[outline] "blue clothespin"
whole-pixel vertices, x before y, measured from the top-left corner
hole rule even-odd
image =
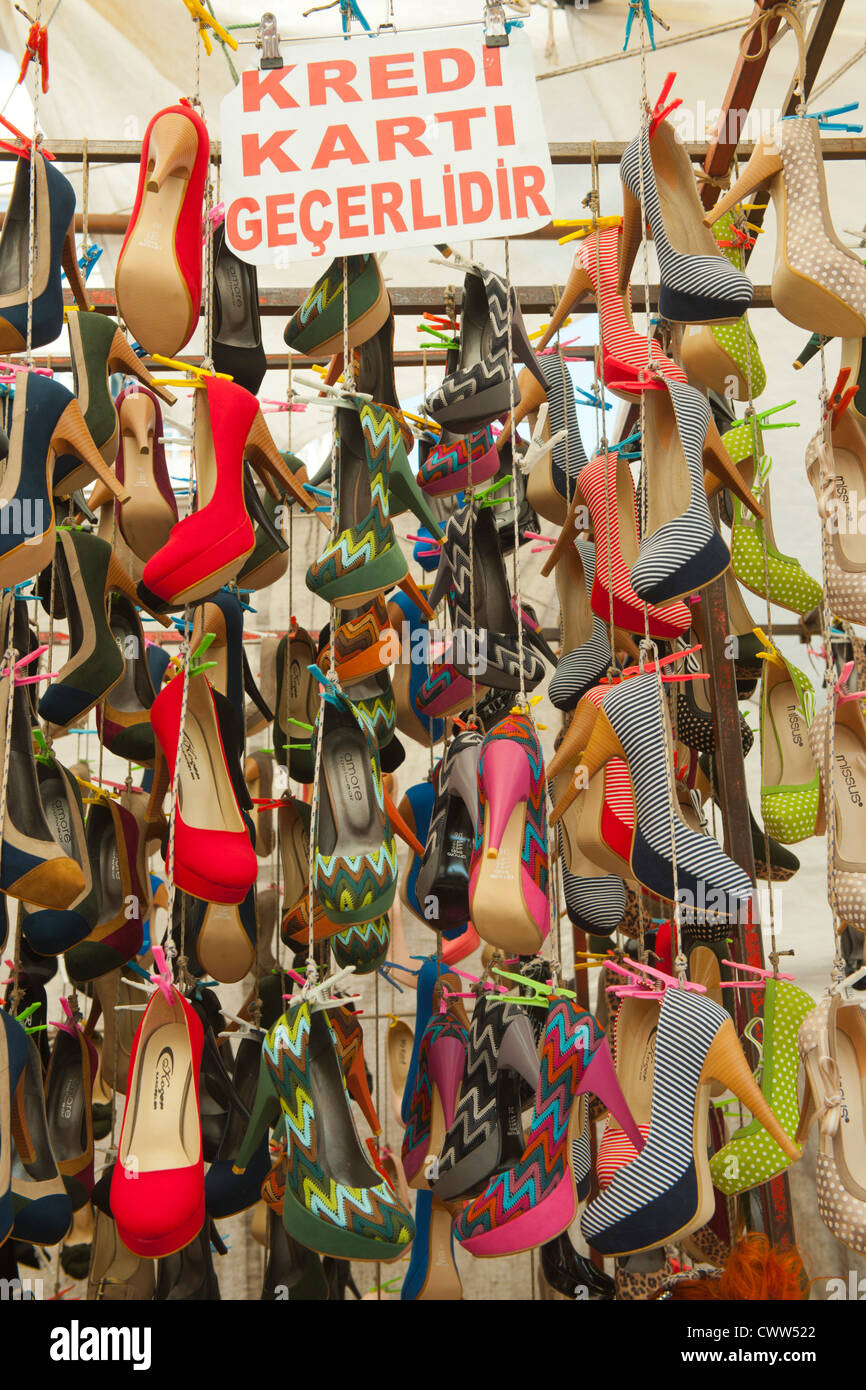
[[[192,623],[187,623],[185,618],[177,616],[172,616],[171,621],[173,625],[182,635],[186,635],[192,631]]]
[[[576,398],[582,397],[584,403],[596,408],[600,407],[601,401],[595,390],[589,391],[575,384],[574,389]],[[613,409],[612,403],[606,401],[604,406],[605,410],[609,410]]]
[[[355,0],[340,0],[342,29],[345,37],[349,38],[350,22],[352,18],[357,19],[368,34],[372,30],[369,25]]]
[[[103,253],[103,248],[94,243],[87,247],[83,254],[78,261],[79,267],[84,275],[85,283],[91,272],[97,263]]]
[[[325,498],[330,500],[331,494],[331,489],[318,486],[308,482],[304,484],[305,490],[311,494]]]
[[[862,133],[864,126],[859,124],[832,123],[828,118],[854,111],[859,110],[859,101],[855,101],[835,108],[829,108],[819,112],[805,112],[800,115],[796,114],[782,119],[817,119],[820,131],[839,131],[847,133]]]
[[[133,340],[130,344],[132,350],[138,357],[143,359],[148,356],[147,350],[142,347],[137,341]]]
[[[654,52],[656,48],[654,34],[653,19],[659,17],[653,15],[650,5],[649,0],[629,0],[629,11],[626,28],[624,45],[622,51],[627,51],[632,27],[636,16],[641,10],[646,24],[651,47]],[[660,20],[664,28],[669,27]]]

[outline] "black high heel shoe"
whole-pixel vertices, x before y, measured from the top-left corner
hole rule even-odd
[[[181,1249],[159,1260],[156,1288],[154,1296],[155,1301],[216,1301],[221,1299],[219,1284],[213,1263],[212,1246],[222,1255],[227,1254],[227,1248],[218,1235],[212,1221],[207,1218],[197,1237]]]
[[[267,371],[266,355],[263,347],[259,309],[257,275],[255,266],[239,260],[226,243],[224,224],[216,229],[213,239],[213,333],[212,354],[215,370],[229,375],[253,395],[257,395]]]
[[[586,1296],[591,1301],[614,1300],[616,1288],[614,1280],[576,1251],[572,1245],[567,1232],[541,1246],[541,1267],[544,1278],[553,1290],[570,1299],[577,1299]]]

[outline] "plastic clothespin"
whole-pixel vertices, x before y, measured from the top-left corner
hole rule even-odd
[[[168,1002],[174,1005],[174,991],[171,973],[163,948],[158,945],[153,945],[152,950],[155,971],[150,973],[148,977],[152,984],[159,988]]]
[[[841,703],[857,700],[866,699],[866,691],[862,690],[846,691],[845,687],[854,669],[854,661],[848,661],[843,666],[838,678],[834,684],[833,691],[836,700]]]
[[[510,498],[496,496],[503,488],[511,487],[512,477],[506,476],[487,485],[482,489],[476,492],[476,503],[479,508],[496,506],[510,502]]]
[[[299,412],[303,413],[306,409],[306,404],[299,402],[281,401],[273,400],[266,398],[259,398],[262,413]]]
[[[212,231],[215,231],[218,227],[222,225],[225,219],[225,204],[222,200],[214,206],[206,215],[206,224],[209,223]],[[203,235],[207,236],[207,224]]]
[[[677,75],[675,71],[668,73],[658,98],[653,108],[649,126],[649,132],[650,139],[660,123],[675,109],[682,104],[682,99],[676,99],[664,107],[664,103],[670,92]],[[655,19],[666,29],[670,28],[658,15],[654,15]]]
[[[807,118],[818,120],[819,129],[823,131],[839,131],[847,133],[862,133],[864,126],[860,124],[833,123],[828,118],[858,110],[860,104],[858,100],[835,108],[829,108],[820,112],[804,113]]]
[[[207,380],[214,377],[232,382],[233,378],[229,373],[220,373],[210,372],[202,368],[175,358],[167,357],[161,354],[153,354],[153,360],[163,366],[171,367],[192,377],[186,384],[195,389],[206,389]],[[169,386],[176,386],[178,382],[172,381],[158,380],[154,384]],[[184,3],[197,3],[197,0],[184,0]]]
[[[7,361],[0,364],[0,381],[10,385],[14,384],[18,374],[30,373],[51,378],[54,374],[53,369],[48,367],[40,367],[23,362],[13,361]],[[1,147],[3,142],[0,142]]]
[[[31,137],[27,136],[5,117],[0,113],[0,125],[12,133],[21,144],[17,146],[5,141],[0,141],[0,148],[5,149],[18,156],[29,159],[33,142]],[[56,157],[48,151],[40,148],[39,151],[46,160],[53,161]],[[37,146],[39,143],[39,137],[37,137]]]
[[[23,83],[31,62],[35,59],[40,69],[41,90],[43,94],[47,92],[49,85],[48,44],[47,26],[35,20],[19,5],[15,3],[14,8],[29,21],[30,27],[16,85]]]
[[[186,7],[192,19],[197,22],[200,35],[207,55],[211,55],[213,49],[208,30],[213,30],[215,36],[224,44],[236,51],[238,47],[237,41],[218,22],[205,8],[200,0],[182,0]]]
[[[492,971],[503,978],[511,980],[530,990],[530,995],[502,995],[496,997],[502,1002],[513,1002],[533,1007],[547,1007],[557,998],[576,999],[576,993],[509,971],[495,965]]]
[[[778,973],[774,970],[762,967],[758,967],[727,959],[723,959],[721,963],[730,967],[735,970],[749,973],[758,978],[748,981],[742,981],[736,980],[722,983],[721,988],[760,989],[765,988],[768,979],[775,979],[793,982],[795,978],[793,975]]]
[[[80,1023],[75,1014],[67,997],[62,995],[59,1002],[66,1016],[65,1021],[53,1021],[49,1020],[49,1025],[56,1028],[61,1031],[74,1036],[80,1027]]]
[[[57,673],[48,673],[26,676],[20,676],[19,671],[24,667],[39,659],[40,656],[48,650],[47,645],[42,645],[32,652],[20,658],[14,664],[11,673],[15,687],[33,684],[43,680],[54,679]],[[10,668],[1,668],[0,677],[10,676]]]

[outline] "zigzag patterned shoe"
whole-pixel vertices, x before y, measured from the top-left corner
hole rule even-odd
[[[492,994],[481,994],[475,1004],[469,1033],[467,1066],[457,1110],[441,1150],[433,1188],[437,1198],[444,1201],[479,1193],[494,1174],[512,1167],[523,1157],[524,1142],[521,1109],[521,1076],[533,1092],[537,1089],[539,1065],[532,1025],[523,1009]]]
[[[437,1159],[447,1134],[453,1123],[467,1059],[468,1033],[464,1026],[446,1012],[432,1014],[421,1037],[414,1082],[402,1147],[402,1162],[406,1180],[411,1187],[428,1188],[436,1169],[432,1160]]]
[[[291,1236],[307,1248],[342,1259],[385,1262],[399,1258],[409,1246],[415,1230],[411,1215],[379,1172],[371,1166],[357,1137],[335,1038],[325,1010],[313,1010],[306,1001],[292,1005],[265,1038],[257,1092],[245,1137],[238,1154],[234,1171],[243,1173],[271,1124],[282,1117],[288,1142],[283,1213],[284,1226]],[[325,1133],[328,1137],[327,1151],[320,1141]]]
[[[314,861],[314,889],[321,906],[331,920],[343,926],[366,923],[388,911],[396,892],[397,870],[396,845],[385,807],[380,761],[375,736],[368,717],[327,681],[319,717],[324,720],[322,743],[321,782]]]
[[[447,497],[472,487],[478,487],[493,478],[499,469],[500,459],[494,444],[492,432],[488,425],[466,436],[457,437],[445,431],[419,468],[417,477],[419,485],[429,497]]]
[[[515,1166],[493,1178],[482,1195],[476,1198],[455,1221],[455,1237],[477,1258],[493,1258],[535,1248],[555,1238],[574,1221],[580,1201],[587,1195],[590,1164],[589,1146],[584,1137],[587,1124],[586,1106],[579,1099],[592,1091],[640,1141],[616,1077],[606,1039],[593,1018],[568,999],[554,1000],[548,1014],[542,1045],[536,1098],[523,1157]]]
[[[336,965],[340,968],[352,966],[358,975],[371,974],[378,970],[387,958],[390,941],[390,924],[386,914],[367,922],[355,924],[334,935],[331,941],[331,947]]]
[[[313,287],[284,330],[284,341],[291,350],[305,355],[326,357],[342,352],[344,346],[343,257],[335,259]],[[348,288],[348,328],[350,349],[359,346],[375,335],[387,319],[390,311],[390,298],[384,284],[376,256],[369,253],[346,258],[346,277]]]
[[[469,919],[469,876],[478,823],[478,762],[482,736],[477,730],[469,729],[453,738],[442,758],[436,782],[436,795],[422,861],[417,873],[415,889],[417,900],[424,910],[424,920],[436,931],[462,928]]]
[[[478,765],[479,816],[470,877],[470,913],[477,932],[485,941],[509,954],[535,955],[550,930],[545,770],[540,742],[532,720],[526,714],[509,714],[483,739]]]

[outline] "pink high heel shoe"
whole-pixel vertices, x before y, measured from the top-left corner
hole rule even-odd
[[[432,1159],[437,1158],[453,1121],[465,1069],[468,1044],[468,1030],[447,1012],[434,1014],[427,1024],[420,1044],[415,1084],[410,1104],[409,1118],[402,1143],[402,1166],[409,1187],[428,1188]]]
[[[533,723],[525,714],[508,714],[484,737],[478,762],[479,819],[483,832],[480,844],[477,840],[470,871],[470,913],[475,928],[482,939],[512,955],[535,955],[549,932],[548,855],[544,759]]]

